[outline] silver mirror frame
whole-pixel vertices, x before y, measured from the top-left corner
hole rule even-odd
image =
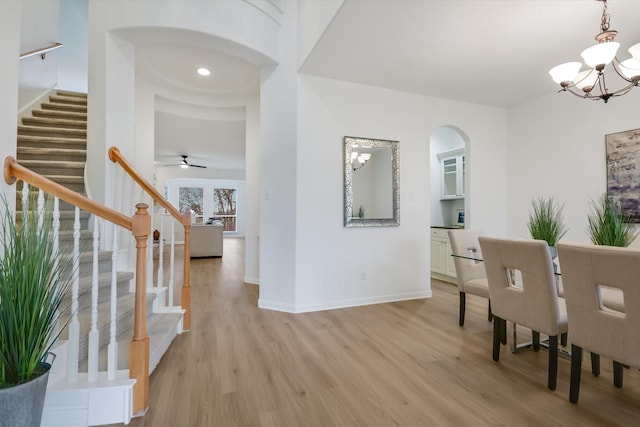
[[[399,141],[384,140],[345,136],[344,143],[344,227],[379,227],[400,226],[400,193],[399,170]],[[351,156],[354,146],[364,146],[375,148],[390,148],[392,155],[392,184],[393,218],[373,218],[369,219],[353,218],[353,169],[351,163]]]

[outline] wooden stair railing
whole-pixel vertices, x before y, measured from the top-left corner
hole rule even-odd
[[[149,182],[144,179],[124,157],[116,146],[112,146],[108,152],[111,161],[120,165],[127,174],[158,204],[168,211],[174,219],[183,225],[184,229],[184,270],[181,306],[184,311],[183,326],[183,330],[189,330],[191,323],[191,299],[190,295],[191,291],[190,280],[190,241],[191,213],[187,210],[183,215],[159,193]]]
[[[142,202],[136,205],[137,211],[131,218],[101,204],[91,200],[42,176],[19,164],[15,158],[7,156],[4,163],[4,178],[9,185],[13,185],[19,180],[84,210],[131,231],[136,241],[136,269],[134,331],[130,354],[130,378],[136,380],[133,392],[133,413],[143,412],[148,408],[149,392],[149,340],[146,327],[146,256],[147,240],[151,230],[151,218],[148,212],[148,206]]]

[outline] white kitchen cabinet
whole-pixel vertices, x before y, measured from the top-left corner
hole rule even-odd
[[[465,190],[465,162],[464,149],[458,149],[437,154],[441,165],[441,200],[456,199],[464,198]]]
[[[431,266],[431,276],[441,280],[448,281],[454,283],[456,282],[456,274],[453,259],[451,255],[452,251],[446,228],[431,228],[430,237],[430,244],[431,252],[430,256]]]

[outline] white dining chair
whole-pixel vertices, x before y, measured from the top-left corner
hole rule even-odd
[[[622,387],[624,365],[640,367],[640,296],[640,252],[633,249],[604,246],[567,244],[558,244],[558,250],[562,271],[568,317],[570,324],[571,358],[571,370],[569,399],[573,403],[578,403],[581,377],[582,349],[585,349],[613,360],[613,379],[615,387]],[[617,310],[611,303],[605,304],[605,297],[613,291],[618,292],[622,300]]]
[[[478,261],[472,258],[482,259],[482,255],[478,241],[478,237],[483,234],[480,230],[457,229],[455,230],[448,230],[448,234],[453,254],[460,255],[465,255],[470,258],[454,257],[454,262],[459,293],[459,325],[463,326],[465,321],[466,301],[466,293],[489,299],[489,291],[485,268],[482,261]],[[491,304],[489,300],[488,315],[488,320],[492,320],[491,311]]]
[[[546,334],[549,338],[548,373],[548,388],[555,391],[557,380],[558,337],[567,333],[568,326],[564,300],[558,297],[551,254],[547,242],[540,240],[503,239],[480,236],[479,240],[487,273],[493,318],[493,359],[498,362],[500,354],[500,346],[506,333],[506,322],[509,321],[528,328],[538,334]]]

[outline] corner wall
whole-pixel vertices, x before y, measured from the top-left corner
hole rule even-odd
[[[565,203],[564,217],[569,230],[562,240],[566,242],[589,243],[586,231],[590,200],[598,199],[606,190],[606,163],[605,134],[640,128],[639,108],[640,102],[640,89],[636,89],[621,98],[611,98],[607,104],[577,98],[568,94],[554,93],[512,108],[508,112],[508,190],[507,205],[508,235],[515,237],[529,237],[526,226],[531,200],[540,196],[553,196],[561,203]]]
[[[430,296],[429,234],[431,202],[429,143],[431,133],[440,126],[449,125],[463,129],[469,138],[473,183],[470,204],[473,215],[473,226],[495,234],[505,234],[506,219],[506,111],[499,109],[416,95],[304,75],[299,75],[297,155],[296,288],[295,311],[300,312]],[[400,226],[377,228],[343,228],[343,139],[345,135],[394,140],[400,140]]]

